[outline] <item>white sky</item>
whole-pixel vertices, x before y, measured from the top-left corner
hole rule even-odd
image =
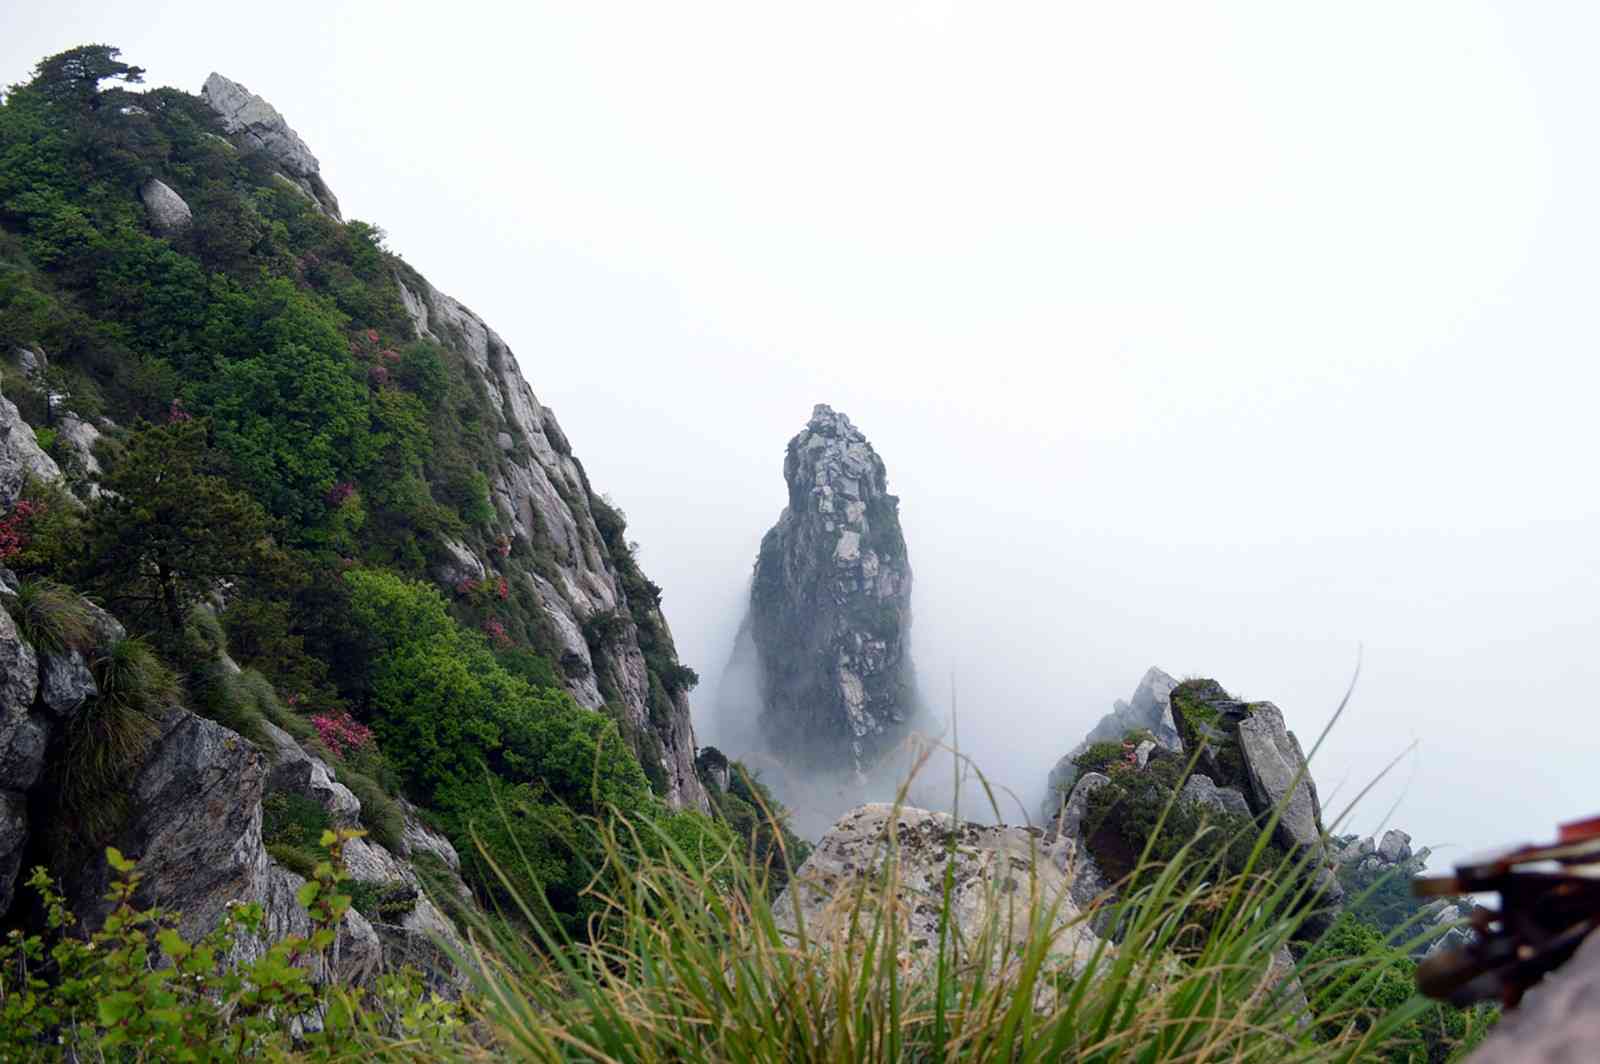
[[[1364,643],[1366,665],[1351,711],[1316,762],[1323,789],[1352,793],[1415,739],[1421,747],[1355,816],[1364,831],[1389,813],[1422,842],[1476,847],[1546,834],[1555,821],[1600,811],[1595,703],[1600,674],[1596,274],[1600,7],[1582,3],[1112,4],[765,3],[505,4],[277,3],[237,21],[218,3],[1,2],[0,81],[19,81],[40,57],[90,40],[116,44],[157,83],[195,90],[214,68],[273,101],[318,155],[347,215],[383,225],[392,248],[482,315],[511,343],[541,400],[555,408],[595,484],[624,506],[685,655],[712,690],[726,654],[758,540],[783,503],[782,448],[819,400],[848,412],[888,462],[915,565],[918,663],[936,695],[958,676],[966,747],[1031,801],[1051,763],[1153,663],[1277,702],[1305,740],[1328,719]]]

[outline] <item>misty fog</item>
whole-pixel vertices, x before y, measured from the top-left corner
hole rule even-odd
[[[1594,813],[1600,519],[1593,465],[1600,448],[1596,304],[1600,163],[1591,113],[1600,78],[1590,55],[1600,16],[1591,6],[1446,3],[1302,9],[1273,4],[983,5],[639,5],[628,10],[458,3],[445,19],[374,3],[288,4],[248,34],[223,29],[209,5],[182,1],[135,9],[84,2],[73,18],[14,3],[0,57],[8,83],[43,55],[92,40],[117,44],[150,81],[195,91],[214,68],[273,101],[316,153],[348,216],[379,223],[397,252],[489,321],[513,347],[540,400],[554,408],[595,486],[624,508],[685,660],[699,671],[701,723],[738,629],[757,544],[783,507],[782,451],[818,401],[847,413],[885,460],[916,575],[914,649],[924,692],[937,710],[959,695],[961,747],[1033,811],[1050,765],[1154,665],[1276,703],[1309,748],[1362,663],[1351,708],[1312,763],[1328,810],[1335,811],[1415,742],[1347,828],[1399,825],[1425,845],[1473,848],[1547,834],[1553,822]]]

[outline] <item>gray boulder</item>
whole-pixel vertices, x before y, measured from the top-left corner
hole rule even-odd
[[[159,235],[170,236],[187,229],[192,223],[192,212],[188,205],[178,193],[158,179],[151,177],[141,186],[140,193],[152,227]]]
[[[27,802],[24,796],[13,792],[0,791],[0,916],[9,911],[14,897],[28,832]]]
[[[14,403],[0,395],[0,511],[8,510],[16,503],[30,477],[49,482],[58,482],[63,478],[59,467],[39,446],[33,428],[23,419]]]
[[[75,649],[69,649],[63,652],[41,654],[42,664],[40,672],[39,702],[58,719],[70,718],[89,698],[94,697],[98,692],[95,680],[83,653]]]
[[[1411,857],[1410,841],[1411,837],[1406,833],[1398,829],[1391,829],[1386,831],[1377,847],[1378,854],[1388,863],[1400,863]]]
[[[894,898],[882,898],[885,910],[902,923],[900,969],[914,976],[926,972],[937,956],[947,862],[953,869],[950,940],[958,964],[980,936],[997,934],[1015,948],[1027,937],[1031,905],[1059,903],[1054,923],[1058,930],[1046,966],[1078,972],[1099,943],[1070,896],[1071,883],[1056,852],[1064,840],[1047,841],[1037,829],[960,823],[944,813],[872,803],[845,814],[825,835],[773,907],[778,928],[795,935],[802,920],[809,940],[827,949],[851,948],[852,938],[869,932],[852,921],[852,906],[839,903],[861,890],[878,891],[888,862],[898,865]],[[1013,948],[1009,964],[1019,962]]]
[[[342,220],[337,200],[320,175],[320,164],[305,143],[272,105],[240,84],[213,72],[202,86],[201,96],[221,120],[223,127],[236,147],[245,152],[260,151],[277,164],[289,181],[307,195],[319,210],[337,220]]]
[[[1290,847],[1321,846],[1320,811],[1309,770],[1297,743],[1286,729],[1281,711],[1272,703],[1253,703],[1249,714],[1237,724],[1237,740],[1245,763],[1254,807],[1263,812],[1281,807],[1278,832],[1281,842]]]
[[[1219,788],[1208,776],[1193,774],[1186,780],[1181,792],[1182,798],[1222,812],[1246,816],[1253,814],[1243,794],[1235,788]]]

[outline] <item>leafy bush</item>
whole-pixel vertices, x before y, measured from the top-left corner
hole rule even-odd
[[[379,882],[351,880],[343,886],[351,899],[352,908],[377,923],[397,923],[414,910],[419,895],[416,887],[403,881]]]
[[[310,933],[267,944],[265,912],[257,901],[230,906],[216,930],[191,943],[178,934],[179,914],[134,906],[141,878],[134,863],[112,848],[104,852],[115,873],[109,898],[115,906],[103,926],[83,935],[74,928],[75,917],[42,867],[28,881],[41,898],[49,934],[14,934],[0,942],[0,1058],[22,1060],[206,1061],[347,1059],[354,1041],[385,1055],[386,1044],[409,1044],[411,1054],[438,1055],[464,1035],[461,1006],[424,995],[416,971],[397,972],[364,991],[327,978],[338,926],[351,903],[340,854],[347,836],[328,834],[328,858],[317,863],[297,899],[310,917]],[[287,1021],[289,1016],[317,1015],[322,1022],[314,1029]]]
[[[63,653],[69,650],[88,650],[94,639],[91,614],[80,597],[71,589],[47,579],[41,578],[22,582],[17,593],[8,605],[13,618],[24,638],[37,650],[47,653]]]

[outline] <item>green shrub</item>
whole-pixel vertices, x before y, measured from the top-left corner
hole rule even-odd
[[[22,582],[16,595],[8,605],[13,618],[24,638],[37,650],[47,653],[61,653],[71,650],[88,650],[94,640],[94,634],[91,614],[81,598],[71,589],[44,578]]]
[[[390,924],[398,923],[414,909],[419,896],[417,888],[403,881],[379,882],[350,880],[343,886],[350,897],[352,907],[374,922]]]
[[[285,792],[273,792],[262,799],[262,837],[264,842],[310,848],[316,847],[322,836],[331,826],[329,815],[320,802],[302,795]]]
[[[269,843],[264,846],[268,855],[286,870],[309,880],[314,876],[314,871],[320,858],[316,852],[300,846],[283,843]]]
[[[1080,774],[1097,773],[1107,773],[1113,767],[1122,763],[1124,756],[1123,744],[1111,740],[1091,744],[1087,749],[1075,757],[1072,762]]]

